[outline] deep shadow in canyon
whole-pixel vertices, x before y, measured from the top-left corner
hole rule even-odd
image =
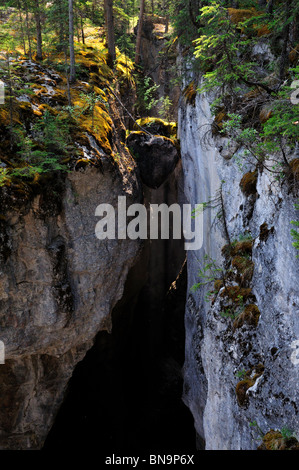
[[[70,381],[65,399],[44,445],[44,450],[53,452],[71,449],[105,452],[118,452],[124,455],[130,452],[147,452],[194,453],[196,445],[195,431],[192,415],[181,400],[183,383],[181,371],[184,360],[184,313],[187,283],[186,267],[184,261],[185,255],[181,240],[155,240],[146,242],[139,260],[129,273],[123,296],[114,309],[112,316],[112,333],[100,332],[95,339],[94,345],[83,360],[77,366]],[[166,185],[168,195],[172,193]]]

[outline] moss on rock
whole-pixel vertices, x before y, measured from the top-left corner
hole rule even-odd
[[[228,12],[232,22],[235,24],[237,24],[258,15],[259,13],[254,8],[250,9],[243,9],[231,8],[227,8]]]
[[[263,436],[262,443],[258,448],[258,450],[275,450],[273,451],[282,450],[299,450],[299,444],[298,440],[294,437],[285,438],[280,431],[276,431],[272,429]]]
[[[238,302],[240,298],[242,298],[244,302],[245,301],[253,297],[252,290],[251,288],[245,288],[238,286],[227,286],[223,292],[221,294],[222,297],[226,297],[228,298],[234,302]]]
[[[233,330],[240,328],[245,324],[246,324],[253,327],[257,327],[260,315],[260,312],[256,304],[250,304],[245,307],[245,308],[243,312],[236,318],[233,324]]]
[[[254,269],[254,264],[251,259],[248,259],[248,257],[237,255],[232,259],[232,267],[236,269],[238,274],[238,280],[241,286],[243,286],[251,281],[253,275]]]
[[[254,240],[244,240],[232,244],[228,244],[223,246],[222,251],[222,255],[227,259],[230,257],[249,255],[251,255],[254,242]]]
[[[292,174],[296,180],[297,181],[299,181],[299,158],[294,158],[290,163],[290,169],[291,167]]]
[[[223,128],[223,123],[227,118],[227,114],[224,109],[221,109],[216,115],[212,124],[212,133],[213,135],[217,135]]]
[[[155,117],[147,117],[145,118],[138,119],[134,125],[134,130],[139,131],[141,127],[145,129],[149,132],[155,135],[161,135],[169,138],[173,140],[176,139],[177,133],[177,122],[169,122],[159,118]]]
[[[253,379],[249,377],[244,379],[237,384],[235,390],[237,398],[238,404],[242,407],[247,404],[248,400],[247,394],[247,390],[255,384],[253,383],[255,383]]]
[[[259,365],[255,366],[246,372],[244,379],[237,383],[236,388],[235,386],[235,391],[237,398],[238,403],[240,407],[246,407],[248,403],[249,398],[247,393],[248,389],[252,387],[255,383],[258,378],[261,377],[264,372],[264,365],[262,364],[257,364]]]
[[[220,290],[224,285],[223,281],[221,280],[216,280],[214,283],[214,292],[217,293],[220,291]]]
[[[256,169],[255,171],[249,172],[245,174],[242,178],[240,183],[240,187],[242,191],[245,196],[249,196],[255,194],[256,194],[257,190],[256,187],[257,183],[258,173]]]
[[[194,81],[193,81],[188,85],[187,85],[183,92],[183,95],[187,103],[192,105],[193,106],[195,105],[195,101],[197,93],[197,91],[196,86]]]

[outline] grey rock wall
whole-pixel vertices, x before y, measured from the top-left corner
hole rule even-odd
[[[213,199],[221,185],[230,241],[238,240],[246,231],[251,233],[253,246],[250,257],[254,265],[253,277],[247,285],[251,290],[251,298],[244,301],[244,305],[256,305],[261,313],[256,326],[245,323],[234,328],[234,319],[223,315],[225,307],[232,308],[233,301],[224,306],[223,289],[214,295],[213,302],[206,302],[203,297],[211,285],[193,292],[191,288],[198,280],[198,271],[204,266],[206,254],[224,267],[224,258],[221,250],[228,242],[223,225],[215,216],[217,209],[204,211],[204,236],[202,249],[187,252],[188,286],[185,320],[186,332],[186,344],[184,374],[184,401],[193,413],[200,447],[209,450],[255,450],[260,444],[258,428],[249,424],[255,422],[265,435],[270,429],[279,430],[286,427],[299,435],[298,392],[299,366],[298,342],[299,338],[299,263],[292,242],[290,221],[298,218],[294,206],[296,198],[286,185],[282,186],[265,171],[258,173],[256,193],[245,196],[239,186],[244,173],[254,169],[252,165],[243,163],[241,170],[237,158],[231,158],[228,142],[223,139],[214,139],[209,131],[212,120],[207,97],[197,95],[194,106],[182,100],[179,112],[179,132],[184,180],[184,193],[181,197],[193,205]],[[234,271],[229,285],[239,287]],[[244,371],[250,373],[245,378]]]
[[[139,241],[125,240],[99,240],[95,235],[95,226],[99,219],[95,214],[96,207],[102,203],[108,203],[117,208],[118,196],[127,196],[127,203],[140,202],[141,193],[133,173],[120,173],[109,164],[103,172],[91,167],[69,173],[65,182],[61,208],[55,212],[43,203],[43,194],[38,194],[24,210],[13,209],[13,202],[6,212],[2,228],[2,253],[0,269],[0,338],[5,346],[5,364],[0,365],[0,388],[1,398],[0,421],[0,449],[34,449],[42,446],[64,396],[65,389],[76,364],[81,360],[92,345],[97,332],[101,330],[111,330],[111,311],[121,297],[128,271],[136,260],[140,249]]]

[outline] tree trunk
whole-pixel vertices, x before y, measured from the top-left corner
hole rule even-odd
[[[111,68],[113,68],[116,57],[115,43],[114,30],[114,25],[113,4],[113,0],[104,0],[105,21],[106,25],[106,33],[108,48],[108,63]]]
[[[165,24],[165,34],[168,33],[169,25],[169,17],[167,14]]]
[[[65,28],[64,11],[62,3],[62,0],[58,0],[58,5],[59,13],[58,17],[59,25],[59,41],[58,50],[63,51],[65,50],[65,44],[66,40],[65,33]]]
[[[198,5],[194,6],[192,0],[189,0],[189,15],[192,22],[195,27],[198,28],[201,26],[199,21],[197,19],[196,13],[194,13],[194,9],[198,14],[199,10],[199,6]]]
[[[283,31],[283,46],[281,54],[279,76],[281,82],[285,78],[286,72],[286,68],[288,64],[289,60],[289,55],[288,46],[289,42],[290,26],[289,20],[291,13],[291,0],[287,0],[285,6],[285,23]]]
[[[42,39],[41,20],[40,9],[39,0],[35,0],[35,5],[34,14],[36,25],[37,44],[37,48],[36,59],[41,61],[43,57],[42,52]]]
[[[96,4],[95,0],[92,0],[91,11],[92,17],[92,21],[95,22],[95,16]]]
[[[79,20],[79,16],[78,11],[75,5],[74,13],[75,23],[77,39],[77,42],[80,43],[80,35]]]
[[[267,5],[267,1],[265,0],[259,0],[259,7],[262,8],[266,6]]]
[[[23,45],[24,55],[26,55],[26,48],[25,37],[23,25],[22,16],[20,1],[21,0],[18,0],[17,6],[18,5],[19,18],[20,24],[21,36],[21,40]]]
[[[268,3],[267,8],[267,12],[271,14],[273,14],[274,0],[269,0]]]
[[[151,3],[152,15],[154,15],[154,0],[151,0]]]
[[[25,5],[26,23],[26,28],[27,32],[28,44],[29,55],[30,61],[32,58],[31,39],[30,31],[30,27],[28,11],[28,7],[27,0],[25,1]]]
[[[82,15],[82,13],[80,18],[81,24],[81,31],[82,39],[82,43],[85,44],[85,40],[84,29],[84,25]]]
[[[69,8],[69,45],[70,65],[69,83],[74,83],[76,79],[75,64],[74,42],[74,38],[73,11],[73,0],[68,0]]]
[[[71,93],[70,86],[70,82],[68,72],[68,65],[67,50],[65,50],[65,69],[67,84],[67,92],[68,104],[70,108],[72,106]]]
[[[145,5],[145,0],[140,0],[140,7],[139,18],[137,35],[136,44],[135,59],[135,63],[139,65],[141,53],[141,40],[142,34],[143,20]]]
[[[169,25],[169,4],[168,0],[167,0],[163,3],[165,3],[165,9],[163,13],[163,14],[165,18],[165,34],[168,33]]]

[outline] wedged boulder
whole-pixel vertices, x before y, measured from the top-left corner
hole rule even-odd
[[[127,145],[138,166],[140,172],[140,176],[144,184],[149,187],[155,189],[161,186],[161,185],[174,170],[180,157],[178,146],[170,139],[163,136],[151,135],[141,131],[137,132],[132,132],[127,139]]]
[[[177,135],[177,122],[172,122],[166,121],[162,119],[154,117],[147,117],[145,118],[138,119],[134,125],[133,130],[138,131],[140,130],[140,127],[145,130],[152,134],[157,135],[164,136],[172,139],[176,139]]]

